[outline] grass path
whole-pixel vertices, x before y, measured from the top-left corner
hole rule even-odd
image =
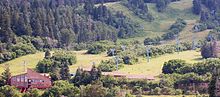
[[[147,59],[140,59],[140,62],[134,65],[124,65],[126,66],[122,69],[118,71],[130,74],[144,74],[154,76],[156,76],[162,73],[162,69],[163,63],[168,61],[172,59],[180,59],[184,60],[189,63],[194,63],[202,60],[199,60],[203,57],[200,56],[200,53],[196,51],[183,51],[185,52],[180,52],[179,54],[177,53],[164,55],[156,58],[152,58],[148,64],[146,60]]]

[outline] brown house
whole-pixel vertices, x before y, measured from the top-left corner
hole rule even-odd
[[[51,80],[47,74],[44,74],[38,73],[30,69],[29,70],[28,68],[26,73],[14,76],[11,77],[9,82],[11,86],[14,86],[21,89],[21,92],[23,92],[30,88],[33,88],[44,89],[48,88],[52,86]]]

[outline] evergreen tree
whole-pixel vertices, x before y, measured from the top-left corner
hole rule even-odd
[[[61,63],[61,67],[62,66],[60,70],[61,79],[64,80],[69,80],[70,78],[69,68],[68,65],[68,61],[64,61],[66,62]]]
[[[52,55],[51,54],[49,50],[46,50],[45,55],[44,59],[45,58],[47,59],[51,58]]]
[[[193,13],[197,14],[198,15],[199,15],[202,9],[201,0],[193,0]]]
[[[0,85],[1,86],[3,86],[9,84],[9,80],[11,76],[10,69],[8,64],[5,65],[6,67],[5,71],[1,74]]]

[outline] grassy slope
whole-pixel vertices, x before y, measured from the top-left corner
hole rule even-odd
[[[155,20],[152,22],[147,22],[134,15],[132,11],[131,11],[126,7],[122,5],[119,2],[111,3],[104,4],[107,6],[113,11],[121,11],[128,17],[133,21],[141,25],[144,29],[144,33],[137,38],[123,39],[121,39],[121,41],[134,40],[138,40],[142,41],[147,37],[153,37],[163,35],[161,34],[166,33],[171,24],[174,23],[177,18],[182,18],[186,20],[188,24],[186,28],[181,32],[180,39],[182,41],[188,41],[192,40],[192,34],[193,36],[192,30],[191,30],[194,24],[199,20],[199,16],[194,15],[191,10],[192,6],[192,0],[181,0],[181,1],[170,3],[166,11],[162,13],[157,12],[157,10],[155,6],[155,4],[151,4],[149,3],[148,5],[150,13],[154,16]],[[195,34],[197,40],[202,40],[207,35],[209,31],[207,31],[209,30],[198,33]]]
[[[37,63],[38,63],[38,61],[43,59],[44,58],[44,54],[43,52],[39,52],[35,54],[32,54],[20,57],[15,59],[2,64],[0,64],[0,72],[1,72],[3,71],[5,67],[4,67],[5,65],[3,64],[9,64],[12,75],[19,74],[24,72],[24,60],[26,63],[28,68],[35,68]]]
[[[200,61],[201,57],[199,52],[195,51],[184,51],[186,52],[181,52],[178,54],[179,53],[171,54],[163,55],[163,56],[151,59],[149,63],[147,63],[147,60],[142,58],[138,64],[132,65],[125,65],[125,67],[123,69],[119,70],[121,72],[133,74],[144,74],[154,76],[156,76],[162,73],[162,69],[163,63],[168,61],[172,59],[180,59],[184,60],[189,63],[194,63]]]

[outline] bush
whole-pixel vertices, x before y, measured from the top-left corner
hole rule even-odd
[[[76,57],[74,52],[68,51],[55,51],[52,57],[50,58],[56,61],[63,62],[67,61],[68,63],[68,65],[72,65],[76,63],[77,61]]]
[[[88,49],[87,54],[99,54],[106,51],[106,50],[114,47],[114,43],[113,42],[105,41],[101,41],[99,42],[93,43]]]
[[[116,71],[117,70],[117,67],[115,62],[113,62],[113,60],[108,60],[108,61],[101,61],[101,63],[99,64],[98,69],[100,69],[102,72],[112,72],[112,71]],[[118,69],[122,68],[124,66],[120,64],[120,62],[118,63]],[[120,61],[120,60],[119,60]]]

